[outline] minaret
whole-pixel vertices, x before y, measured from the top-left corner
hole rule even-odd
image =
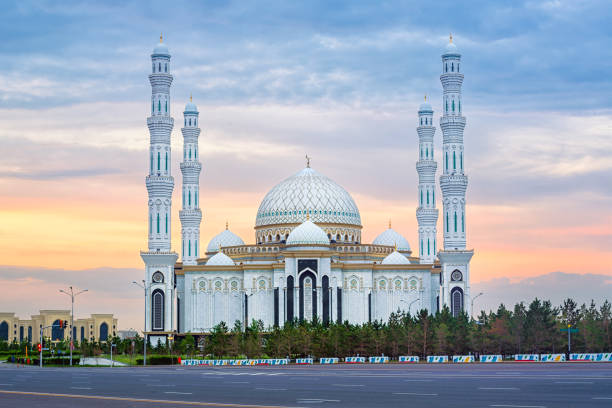
[[[438,254],[442,268],[442,275],[441,304],[449,306],[452,313],[456,316],[463,311],[470,313],[469,306],[469,263],[474,251],[466,250],[466,217],[465,213],[466,205],[465,194],[468,182],[467,177],[464,172],[464,155],[463,136],[466,120],[462,113],[461,87],[464,79],[461,69],[461,56],[452,40],[452,34],[445,52],[442,56],[442,74],[440,78],[443,88],[443,115],[440,120],[440,124],[443,136],[443,173],[440,177],[440,185],[443,198],[443,224],[444,250]]]
[[[420,258],[420,263],[424,263],[429,264],[434,262],[437,249],[437,229],[438,209],[436,208],[435,193],[436,188],[435,179],[435,175],[437,167],[437,163],[434,159],[434,136],[436,128],[433,125],[433,111],[425,95],[425,101],[420,106],[418,113],[419,120],[417,130],[419,141],[419,159],[416,165],[417,172],[419,177],[418,196],[419,205],[416,211],[416,215],[418,223]]]
[[[199,205],[199,177],[201,170],[201,165],[198,154],[198,140],[200,132],[198,125],[198,118],[199,114],[196,106],[192,101],[192,97],[190,97],[190,102],[186,105],[184,113],[184,126],[181,130],[184,138],[183,151],[183,160],[180,166],[183,178],[182,199],[182,208],[179,213],[182,227],[182,259],[184,265],[196,265],[196,260],[199,255],[200,230],[200,226],[202,215]]]
[[[152,64],[152,73],[148,76],[152,88],[151,109],[151,116],[146,119],[150,135],[149,172],[146,178],[146,185],[148,193],[148,251],[140,253],[146,265],[145,284],[147,294],[145,308],[146,312],[145,331],[150,332],[169,332],[173,329],[174,265],[179,256],[171,250],[171,204],[174,180],[171,174],[171,133],[173,126],[173,120],[170,115],[170,88],[173,78],[170,72],[170,54],[160,35],[160,41],[155,48],[151,56]],[[155,345],[158,340],[165,341],[165,334],[160,336],[150,335],[150,341]]]

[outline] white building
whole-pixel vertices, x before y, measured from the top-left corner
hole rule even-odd
[[[465,124],[461,104],[461,57],[451,40],[442,58],[443,115],[440,121],[443,138],[443,173],[439,180],[442,192],[444,236],[443,250],[438,250],[437,240],[436,173],[437,166],[434,153],[433,109],[426,101],[419,107],[417,127],[419,154],[416,166],[419,178],[417,215],[419,257],[415,257],[407,240],[390,226],[370,244],[361,241],[362,224],[358,207],[349,193],[339,185],[310,167],[308,158],[305,168],[275,186],[266,194],[257,211],[255,222],[255,244],[247,244],[227,227],[210,241],[204,254],[200,253],[199,231],[202,215],[199,205],[199,175],[201,171],[198,148],[199,129],[197,108],[191,100],[185,107],[183,122],[182,203],[179,217],[182,225],[182,262],[177,262],[178,256],[170,247],[171,196],[174,184],[170,169],[170,135],[174,121],[169,115],[171,75],[170,70],[170,55],[161,38],[152,55],[152,72],[149,76],[152,87],[152,113],[148,120],[151,137],[149,174],[146,181],[149,194],[149,250],[141,253],[146,265],[146,329],[154,343],[173,332],[206,333],[222,321],[231,328],[237,322],[261,320],[267,328],[295,319],[362,323],[378,320],[386,321],[392,312],[400,310],[413,313],[424,308],[434,313],[446,304],[455,315],[463,311],[469,312],[469,263],[474,251],[466,251],[465,193],[468,181],[464,173],[463,130]]]

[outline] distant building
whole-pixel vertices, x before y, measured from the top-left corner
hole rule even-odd
[[[120,330],[117,332],[117,336],[121,339],[123,340],[127,339],[131,339],[135,338],[138,334],[138,331],[137,331],[133,329],[129,329],[127,330]]]
[[[59,327],[60,320],[68,321],[68,325],[70,325],[70,310],[40,310],[40,314],[31,316],[31,320],[22,320],[13,313],[6,313],[0,312],[0,340],[11,342],[15,340],[18,342],[24,342],[29,341],[33,343],[40,343],[40,327],[53,326],[55,327],[44,329],[43,336],[46,338],[50,338],[54,341],[70,340],[69,328],[63,329]],[[91,317],[82,319],[74,319],[73,337],[76,341],[80,342],[86,339],[89,341],[105,341],[112,337],[116,336],[117,330],[117,319],[111,314],[92,314]]]

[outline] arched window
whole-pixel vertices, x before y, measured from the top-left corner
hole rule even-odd
[[[192,156],[192,151],[190,146],[189,151],[189,155],[188,156],[190,160]]]
[[[423,125],[423,120],[421,117],[420,121],[420,125]]]
[[[153,152],[151,152],[150,159],[150,171],[153,172],[154,168],[154,157]]]
[[[191,126],[191,119],[189,119],[188,124],[189,122],[189,126]]]
[[[430,255],[430,240],[428,237],[427,242],[427,254]]]
[[[190,258],[191,254],[191,242],[192,241],[188,240],[188,255]]]
[[[150,213],[149,218],[149,233],[152,233],[152,216]]]
[[[446,216],[446,232],[449,232],[449,215],[447,211]]]
[[[31,342],[32,342],[32,326],[29,326],[28,329],[28,341]]]
[[[104,322],[100,325],[100,330],[99,341],[107,341],[108,339],[108,324]]]
[[[154,112],[154,101],[152,101],[152,115]]]
[[[198,193],[197,189],[194,193],[195,205],[197,208],[198,204]]]
[[[52,327],[52,335],[51,337],[52,341],[60,341],[64,339],[64,328],[60,328],[60,320],[58,319],[53,322]]]
[[[448,152],[445,152],[445,165],[447,171],[448,169]]]
[[[167,114],[168,110],[168,103],[166,99],[165,104],[165,111]]]
[[[423,202],[423,192],[421,189],[420,194],[420,203],[422,206]]]
[[[191,192],[189,189],[188,194],[188,205],[191,206]]]
[[[445,72],[448,72],[448,65],[446,62],[445,67]]]
[[[454,63],[451,63],[451,72],[454,72]]]
[[[420,242],[420,251],[421,257],[424,253],[423,250],[423,239],[421,239]]]
[[[199,241],[195,240],[194,249],[196,258],[198,255],[198,242]]]
[[[182,198],[183,208],[184,208],[186,203],[185,200],[185,193],[184,188],[182,194]]]
[[[158,152],[157,159],[157,168],[158,172],[160,170],[161,156],[160,152]]]
[[[24,327],[22,326],[20,326],[19,335],[19,341],[22,342],[23,342],[24,338]]]
[[[458,62],[457,67],[457,71],[458,73],[460,69],[460,65]]]
[[[461,102],[459,99],[458,104],[458,109],[460,113],[461,111]]]
[[[445,109],[448,113],[448,100],[446,100],[445,105]]]
[[[153,292],[152,297],[152,330],[163,330],[164,314],[164,293],[158,289]]]
[[[432,190],[432,204],[436,205],[435,204],[435,190]]]
[[[165,71],[167,74],[168,70],[168,65],[166,62],[165,67]]]
[[[155,73],[155,65],[153,62],[152,67],[152,72]]]
[[[80,332],[80,341],[82,342],[85,338],[85,328],[86,327],[82,326]]]
[[[453,98],[452,103],[452,111],[455,112],[455,102]]]
[[[197,119],[198,118],[194,119],[194,126],[197,126]]]
[[[457,232],[457,213],[455,210],[454,215],[454,232]]]
[[[451,292],[451,310],[452,314],[454,317],[458,317],[460,313],[464,312],[463,311],[464,306],[463,301],[463,291],[459,288],[454,288]]]
[[[462,228],[462,232],[465,232],[464,217],[464,212],[462,212],[461,219]]]
[[[425,152],[425,157],[427,158],[429,157],[429,153],[428,148],[427,146]]]
[[[168,154],[166,151],[165,156],[165,169],[167,172],[168,168]]]
[[[161,100],[158,100],[158,112],[161,112]]]
[[[460,167],[462,171],[463,169],[463,154],[464,153],[460,152]]]
[[[166,213],[165,218],[165,231],[167,235],[168,232],[168,213]]]
[[[9,331],[9,326],[7,322],[6,321],[2,321],[4,322],[0,323],[0,340],[8,341]]]
[[[429,195],[429,190],[427,190],[426,197],[426,203],[429,204],[430,204]]]
[[[457,152],[453,151],[453,170],[457,169],[456,168],[456,153]]]
[[[158,63],[158,72],[161,72],[161,63]]]
[[[184,126],[187,126],[187,120],[185,117],[184,121],[184,123],[185,121]]]
[[[158,212],[157,214],[157,232],[159,235],[160,231],[160,217]]]
[[[434,238],[433,243],[433,252],[435,255],[436,251],[436,238]]]

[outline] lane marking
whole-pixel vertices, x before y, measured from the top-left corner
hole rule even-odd
[[[86,390],[90,390],[93,388],[89,387],[70,387],[71,389]]]
[[[285,391],[288,389],[284,388],[269,388],[259,387],[254,389],[258,390],[275,391]]]
[[[483,390],[519,390],[519,388],[515,387],[478,387],[478,389]]]
[[[612,400],[612,397],[594,397],[591,399],[598,400]]]
[[[258,405],[248,404],[222,403],[189,401],[167,400],[146,399],[123,397],[100,396],[90,395],[66,394],[34,392],[0,390],[0,394],[20,395],[39,396],[80,399],[102,400],[113,401],[136,402],[151,403],[175,405],[205,406],[214,407],[248,408],[292,408],[287,406]]]
[[[502,405],[499,404],[495,405],[490,405],[490,407],[506,407],[511,408],[509,407],[516,408],[546,408],[546,406],[535,406],[517,405]]]
[[[246,381],[233,381],[229,383],[236,384],[247,384],[250,382]]]
[[[166,394],[174,394],[187,395],[191,395],[194,393],[188,392],[182,392],[172,391],[163,392]]]
[[[438,394],[436,393],[420,393],[402,392],[396,392],[392,394],[395,395],[406,395],[425,396],[438,396]]]
[[[354,384],[332,384],[332,386],[349,387],[363,387],[366,385]]]
[[[589,382],[571,381],[556,381],[555,384],[593,384],[593,382]]]
[[[15,384],[3,383],[1,384],[0,385],[1,386],[12,386]]]
[[[407,382],[431,382],[434,380],[422,379],[407,379],[403,381]]]
[[[295,402],[302,404],[314,404],[328,402],[341,402],[341,400],[320,399],[299,399]]]

